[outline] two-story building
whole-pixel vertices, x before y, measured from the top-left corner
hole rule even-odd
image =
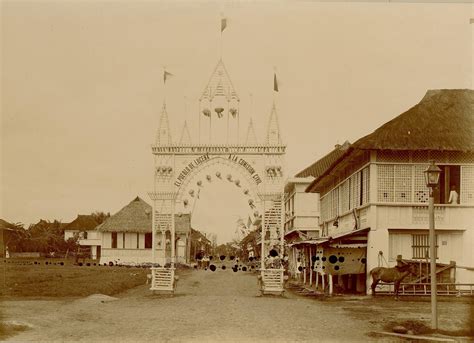
[[[313,286],[315,273],[313,270],[314,262],[311,257],[315,254],[314,244],[321,236],[320,221],[320,201],[318,193],[311,193],[305,192],[307,187],[318,177],[324,173],[327,169],[339,159],[344,156],[345,151],[349,148],[350,144],[348,141],[341,145],[337,144],[333,150],[309,166],[295,175],[295,177],[288,180],[285,186],[285,242],[289,248],[288,251],[289,262],[288,269],[293,278],[297,278],[305,284]]]
[[[71,222],[64,227],[64,235],[65,241],[78,235],[78,243],[82,249],[90,250],[90,257],[93,259],[100,259],[101,251],[101,240],[100,233],[94,229],[100,224],[96,220],[93,215],[78,215],[76,219]]]
[[[285,196],[284,207],[285,215],[284,232],[285,244],[289,247],[288,256],[288,272],[294,277],[302,273],[297,269],[301,264],[305,266],[305,261],[310,261],[310,253],[306,246],[294,244],[309,239],[320,237],[319,226],[319,194],[315,193],[306,193],[305,190],[314,179],[311,175],[307,177],[297,177],[288,179],[285,185]]]
[[[337,161],[311,183],[306,191],[320,193],[321,209],[320,226],[324,240],[315,244],[316,253],[314,257],[316,274],[331,285],[336,282],[344,288],[368,289],[370,285],[369,272],[374,266],[395,266],[397,256],[402,255],[403,259],[426,261],[429,256],[428,223],[428,202],[429,190],[425,185],[424,172],[432,159],[441,170],[439,186],[435,193],[435,219],[438,267],[457,265],[451,274],[451,282],[474,283],[474,176],[474,90],[434,90],[428,92],[418,104],[351,145]],[[451,190],[455,191],[457,196],[450,196]]]

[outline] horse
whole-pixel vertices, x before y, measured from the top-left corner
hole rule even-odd
[[[390,268],[380,267],[373,268],[370,272],[373,280],[371,287],[372,291],[372,295],[376,296],[375,295],[375,289],[379,281],[388,282],[394,282],[395,299],[398,299],[398,295],[399,289],[400,284],[403,279],[410,274],[416,275],[416,268],[414,264],[406,264],[399,267],[398,266]]]

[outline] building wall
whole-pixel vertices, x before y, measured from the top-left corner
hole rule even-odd
[[[74,238],[74,234],[79,232],[75,230],[74,231],[70,230],[65,230],[64,234],[64,238],[66,241],[71,238]]]
[[[118,263],[150,263],[153,261],[152,256],[152,249],[145,249],[145,233],[125,232],[117,232],[117,248],[112,248],[112,232],[104,232],[102,235],[102,246],[100,263],[107,263],[111,262]],[[162,234],[158,232],[155,238],[156,242],[155,258],[155,262],[163,265],[171,260],[171,244],[167,244],[165,239],[166,251],[162,247]],[[178,239],[176,249],[176,262],[185,263],[189,263],[188,248],[188,237],[184,234],[177,234]]]
[[[319,230],[319,194],[315,193],[305,193],[305,190],[309,183],[298,183],[293,185],[286,197],[285,202],[285,228],[286,232],[295,229],[304,231],[311,230]]]
[[[101,264],[110,262],[117,263],[148,263],[152,261],[152,253],[151,249],[118,249],[102,248],[100,262]]]
[[[103,232],[102,235],[102,249],[107,248],[111,248],[112,243],[111,232]]]

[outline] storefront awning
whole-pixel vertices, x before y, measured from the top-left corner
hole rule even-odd
[[[360,229],[342,233],[337,235],[316,239],[297,242],[290,244],[290,246],[313,245],[324,245],[330,242],[331,244],[338,240],[342,241],[343,240],[356,240],[362,243],[362,242],[367,243],[367,234],[370,230],[370,228],[363,228],[365,229]]]

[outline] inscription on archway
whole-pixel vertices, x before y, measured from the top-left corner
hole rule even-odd
[[[202,155],[195,159],[183,168],[174,182],[175,187],[181,187],[186,178],[190,175],[195,168],[208,161],[212,159],[208,153]],[[251,165],[248,161],[243,158],[233,154],[228,154],[228,160],[235,163],[240,166],[244,168],[250,175],[251,179],[258,185],[263,182],[261,178],[257,172]],[[216,156],[212,158],[220,158]]]

